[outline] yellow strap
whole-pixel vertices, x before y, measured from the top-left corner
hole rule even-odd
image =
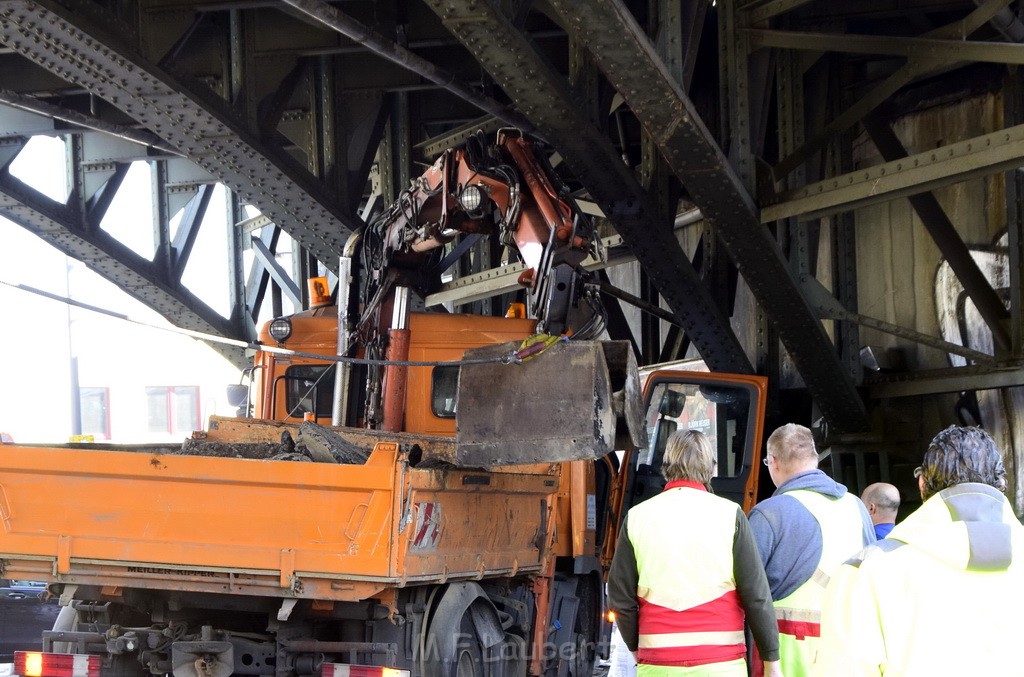
[[[535,334],[523,340],[518,351],[514,355],[521,361],[527,361],[547,350],[551,345],[564,338],[560,336],[554,336],[546,334]]]

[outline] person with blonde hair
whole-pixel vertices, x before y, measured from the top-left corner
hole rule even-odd
[[[608,605],[615,613],[619,633],[638,661],[638,677],[685,675],[747,677],[744,621],[748,624],[763,659],[765,674],[780,677],[778,632],[767,581],[747,520],[739,506],[707,491],[717,463],[709,438],[699,431],[686,430],[674,432],[667,443],[661,470],[667,482],[662,493],[630,509],[622,524],[608,579]]]
[[[749,516],[751,529],[765,568],[778,620],[783,670],[788,677],[802,677],[809,674],[815,656],[820,630],[820,616],[825,587],[831,575],[847,559],[875,540],[873,525],[864,505],[841,484],[837,483],[818,469],[819,458],[811,431],[806,426],[790,423],[775,430],[767,439],[765,464],[777,489],[771,497],[755,506]]]

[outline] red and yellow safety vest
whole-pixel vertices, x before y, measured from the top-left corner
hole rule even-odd
[[[634,550],[638,570],[639,628],[638,660],[643,664],[691,666],[735,660],[745,655],[744,616],[734,579],[733,550],[738,506],[709,493],[697,482],[680,480],[668,483],[663,493],[631,509],[628,522],[628,536]]]

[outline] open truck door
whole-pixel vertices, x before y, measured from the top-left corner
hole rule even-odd
[[[644,387],[644,398],[648,444],[629,456],[621,472],[627,473],[623,478],[625,485],[624,510],[657,494],[664,488],[665,482],[661,469],[667,440],[678,430],[695,429],[708,435],[716,451],[717,473],[710,484],[716,494],[737,502],[748,512],[756,501],[759,475],[767,382],[766,378],[760,376],[662,370],[651,373]]]

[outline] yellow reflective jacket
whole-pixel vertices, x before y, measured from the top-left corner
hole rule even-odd
[[[822,609],[820,641],[813,674],[822,677],[933,677],[939,675],[1022,675],[1018,650],[1020,609],[1024,608],[1024,530],[1001,492],[984,484],[964,483],[939,492],[892,530],[888,539],[872,544],[838,570],[830,581]]]
[[[862,509],[857,498],[848,493],[837,499],[809,490],[794,490],[785,494],[800,501],[820,525],[822,551],[814,574],[791,594],[774,602],[780,633],[780,650],[783,674],[787,677],[805,677],[809,674],[817,649],[820,630],[820,613],[825,589],[830,577],[850,555],[863,547],[862,520]]]

